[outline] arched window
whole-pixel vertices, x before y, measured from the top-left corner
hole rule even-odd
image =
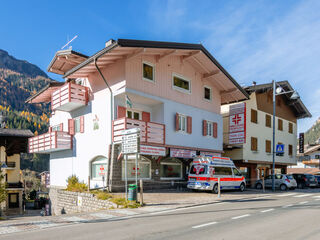
[[[148,159],[142,156],[141,155],[139,160],[138,158],[138,166],[137,170],[138,179],[142,179],[149,180],[151,179],[151,161]],[[128,156],[127,167],[127,174],[128,180],[134,180],[135,178],[135,168],[136,164],[135,159],[135,155],[130,155]],[[125,180],[125,161],[123,158],[122,163],[122,180]]]
[[[160,174],[161,180],[175,180],[182,179],[182,163],[178,159],[172,158],[169,158],[162,160],[160,164]]]
[[[91,171],[91,179],[94,180],[102,180],[102,176],[106,173],[107,167],[107,158],[100,156],[101,157],[96,157],[93,161],[92,160],[90,165]]]

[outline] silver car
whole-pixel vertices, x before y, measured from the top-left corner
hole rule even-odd
[[[280,188],[280,190],[284,191],[288,189],[294,189],[297,187],[297,183],[295,179],[294,179],[292,175],[280,174],[276,174],[275,177],[275,186],[276,188]],[[265,184],[265,188],[272,188],[272,175],[270,175],[266,177],[264,182]],[[262,189],[263,186],[262,185],[263,181],[262,180],[258,180],[255,185],[256,188],[258,189]]]

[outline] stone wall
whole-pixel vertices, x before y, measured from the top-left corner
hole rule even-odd
[[[97,199],[94,195],[89,193],[85,193],[71,192],[56,188],[51,187],[49,193],[51,204],[51,214],[54,215],[68,214],[72,213],[87,212],[96,211],[113,207],[116,208],[116,204],[106,200],[101,200]]]

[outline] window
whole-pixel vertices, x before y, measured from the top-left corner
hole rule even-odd
[[[253,109],[251,109],[251,122],[256,123],[258,123],[257,118],[258,118],[257,114],[258,115],[257,111]]]
[[[91,164],[91,179],[96,180],[102,180],[102,177],[105,173],[107,165],[107,159],[104,157],[98,157],[92,161]]]
[[[187,116],[183,115],[179,115],[179,126],[178,130],[183,132],[187,132]]]
[[[288,147],[288,155],[292,156],[293,154],[293,146],[289,144]]]
[[[293,132],[293,125],[290,121],[288,124],[288,132],[292,134]]]
[[[215,175],[232,175],[232,172],[230,167],[215,167]]]
[[[196,164],[198,165],[192,165],[191,169],[190,170],[190,174],[194,174],[201,175],[207,174],[207,170],[208,166],[206,165]]]
[[[147,180],[151,179],[151,161],[146,158],[142,156],[141,155],[139,160],[138,158],[138,162],[137,173],[138,179],[143,179]],[[127,170],[127,174],[128,180],[134,180],[135,178],[135,155],[128,155]],[[125,162],[126,161],[122,160],[122,180],[125,180]]]
[[[213,137],[214,130],[213,127],[213,122],[207,121],[206,125],[207,123],[207,136],[209,136]]]
[[[143,62],[142,67],[143,65],[143,79],[149,81],[154,82],[154,65],[149,63]]]
[[[190,81],[185,79],[185,78],[182,77],[175,74],[174,73],[172,78],[173,80],[173,88],[179,91],[185,92],[186,93],[191,93],[191,88]]]
[[[282,119],[278,119],[278,130],[283,131],[283,120]]]
[[[270,140],[266,140],[265,145],[266,143],[266,149],[264,150],[268,153],[271,153],[271,141]]]
[[[78,117],[74,119],[75,131],[75,133],[79,133],[80,131],[80,117]]]
[[[204,99],[207,100],[211,101],[212,99],[212,91],[210,87],[206,86],[204,88]]]
[[[258,149],[258,144],[257,146],[258,142],[258,139],[254,137],[251,137],[251,150],[253,151],[257,151]]]
[[[182,164],[179,160],[173,159],[167,159],[169,160],[164,160],[164,161],[160,163],[160,175],[161,179],[181,179],[182,177]]]
[[[271,116],[267,114],[265,116],[266,127],[270,127],[271,129]]]
[[[141,120],[141,113],[140,111],[132,110],[127,110],[127,117],[131,119]]]
[[[235,176],[242,176],[241,172],[237,169],[235,168],[233,168],[233,172]]]
[[[53,126],[52,127],[52,131],[63,131],[62,126],[61,124]]]

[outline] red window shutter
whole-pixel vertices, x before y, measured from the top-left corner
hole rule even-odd
[[[60,123],[60,131],[63,131],[63,123]]]
[[[180,114],[176,113],[175,118],[175,125],[176,131],[179,131],[179,115]]]
[[[122,106],[118,106],[117,109],[117,116],[118,120],[120,118],[122,118],[126,117],[126,108]]]
[[[142,112],[142,121],[146,122],[150,122],[150,113],[148,112]]]
[[[48,132],[51,133],[52,131],[52,127],[49,127]]]
[[[74,119],[68,119],[68,132],[70,135],[74,135],[75,133]]]
[[[80,133],[84,133],[84,116],[81,116],[80,119]]]
[[[207,121],[205,120],[203,120],[203,136],[207,136]]]
[[[187,117],[187,133],[191,134],[192,132],[192,117],[188,116]]]
[[[213,124],[213,137],[216,138],[217,138],[218,133],[216,132],[218,131],[217,124],[215,121]]]

